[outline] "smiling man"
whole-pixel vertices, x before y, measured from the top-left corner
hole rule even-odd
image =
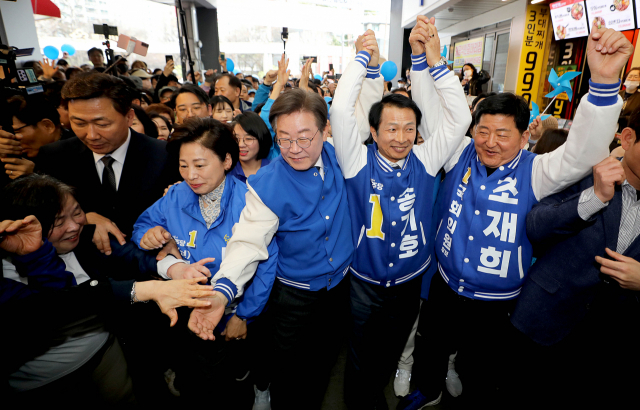
[[[267,247],[273,238],[281,249],[277,259],[276,280],[270,293],[264,328],[271,329],[261,345],[266,349],[261,355],[269,359],[268,370],[273,406],[282,409],[320,409],[331,368],[341,345],[343,319],[346,315],[348,285],[343,279],[347,273],[353,250],[346,186],[332,146],[322,141],[327,125],[327,104],[318,94],[295,89],[280,95],[272,105],[269,117],[282,155],[247,179],[248,192],[246,205],[227,245],[226,256],[211,283],[230,301],[242,294],[244,285],[254,276],[258,262],[267,258]],[[190,320],[189,327],[204,340],[213,338],[212,332],[224,311],[224,305],[215,305],[210,309],[203,309],[200,320]],[[297,363],[295,375],[282,363]],[[288,78],[285,66],[279,73],[279,78]],[[285,81],[279,81],[281,88]]]
[[[438,129],[430,131],[422,120],[422,113],[412,100],[402,95],[392,94],[382,98],[384,83],[379,73],[377,40],[371,29],[356,41],[357,57],[346,69],[337,88],[331,111],[336,155],[344,174],[349,198],[355,251],[350,270],[350,299],[352,319],[345,384],[345,399],[350,408],[367,409],[380,408],[386,405],[383,392],[417,317],[420,304],[421,276],[432,263],[432,240],[429,236],[432,216],[434,182],[442,166],[448,161],[462,141],[471,121],[463,89],[440,55],[440,41],[432,21],[419,22],[420,37],[410,40],[419,62],[413,65],[412,77],[415,90],[422,90],[421,84],[428,82],[437,88],[441,102],[433,101],[434,105],[423,113],[435,116],[440,103],[446,108]],[[357,99],[366,112],[375,144],[364,146],[356,121]],[[425,137],[425,144],[414,146],[418,129]],[[363,88],[363,83],[372,81],[377,85],[371,92]]]
[[[175,110],[176,116],[176,124],[182,124],[187,118],[207,118],[212,116],[212,108],[206,93],[199,87],[189,84],[185,84],[184,86],[174,92],[171,97],[170,101]]]
[[[71,126],[77,137],[42,146],[36,160],[36,170],[50,175],[76,188],[79,201],[87,213],[88,223],[97,225],[93,241],[107,254],[111,251],[108,234],[112,234],[124,245],[125,236],[130,234],[137,217],[160,197],[167,185],[176,181],[178,164],[174,164],[173,173],[167,166],[166,142],[150,138],[131,130],[134,114],[131,106],[134,94],[121,79],[106,74],[94,73],[75,77],[66,83],[61,94],[68,104]]]
[[[420,320],[421,334],[432,329],[439,333],[420,350],[426,354],[416,364],[423,369],[424,377],[417,390],[400,403],[398,409],[416,409],[435,404],[440,400],[445,381],[441,376],[447,372],[450,348],[459,348],[456,369],[464,383],[464,398],[471,407],[496,402],[503,362],[514,345],[509,317],[524,282],[532,257],[532,247],[526,233],[526,217],[534,205],[544,198],[573,184],[591,172],[591,168],[609,155],[610,136],[614,134],[622,102],[617,95],[620,83],[619,76],[634,48],[623,34],[614,30],[593,28],[587,44],[587,55],[591,76],[589,94],[581,100],[566,143],[552,153],[537,156],[523,149],[528,141],[529,106],[526,100],[511,93],[504,93],[487,98],[477,105],[474,113],[476,122],[474,141],[466,138],[444,168],[447,174],[443,187],[443,199],[435,245],[439,272],[432,278],[427,305],[423,304]],[[424,97],[437,94],[436,87],[430,86],[420,93],[412,72],[414,99],[424,112],[434,108]]]

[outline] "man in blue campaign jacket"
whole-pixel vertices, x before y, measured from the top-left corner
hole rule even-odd
[[[224,258],[228,241],[231,237],[234,224],[238,222],[245,204],[246,186],[235,178],[227,176],[221,201],[220,214],[208,229],[199,207],[198,195],[185,182],[172,186],[166,194],[143,213],[135,223],[132,240],[139,245],[142,238],[149,229],[160,226],[167,230],[172,236],[184,260],[188,263],[194,263],[206,258],[215,258],[215,260],[204,265],[212,272],[217,272]],[[256,276],[241,302],[237,306],[236,316],[244,321],[258,316],[266,304],[275,275],[275,256],[258,265]],[[223,330],[227,320],[231,318],[234,309],[227,309],[224,322],[219,325],[219,331]],[[274,242],[268,247],[269,256],[277,255],[277,246]],[[215,289],[224,293],[229,294],[225,289]]]
[[[420,320],[439,332],[439,337],[430,339],[424,360],[418,363],[424,368],[426,377],[417,390],[400,403],[399,409],[411,409],[437,403],[440,399],[451,346],[460,348],[456,366],[464,385],[464,396],[474,404],[493,401],[501,366],[495,364],[511,346],[508,340],[510,333],[509,314],[518,295],[531,261],[532,250],[525,229],[526,215],[538,201],[574,183],[588,174],[593,166],[608,156],[608,145],[615,130],[621,103],[618,98],[619,74],[632,52],[633,46],[617,31],[594,28],[588,42],[588,60],[592,76],[589,95],[581,101],[566,143],[552,153],[536,156],[523,149],[528,139],[529,110],[526,101],[508,92],[487,98],[478,105],[474,114],[476,121],[474,140],[466,139],[445,167],[444,198],[435,244],[439,270],[432,280],[428,302],[430,306]],[[427,110],[421,95],[415,93],[418,106]]]
[[[275,130],[282,155],[247,180],[247,202],[227,247],[226,257],[214,278],[215,286],[231,300],[242,294],[243,287],[254,274],[257,263],[267,257],[267,245],[274,239],[278,246],[276,277],[269,299],[269,308],[265,313],[265,326],[269,331],[263,343],[265,357],[269,360],[271,400],[275,408],[320,409],[332,365],[341,346],[342,325],[347,314],[347,284],[343,280],[351,262],[353,244],[345,183],[332,145],[323,141],[323,134],[328,132],[326,103],[318,94],[295,89],[278,96],[270,110],[270,122]],[[204,339],[211,337],[211,331],[221,316],[223,305],[203,310],[197,334]],[[287,78],[286,63],[281,60],[278,79]]]
[[[433,37],[425,44],[415,40],[411,45],[420,62],[413,65],[414,85],[419,91],[423,82],[434,82],[446,104],[444,118],[432,133],[421,121],[422,114],[414,102],[403,95],[391,94],[380,100],[383,90],[383,81],[379,74],[377,43],[373,31],[369,30],[356,41],[357,59],[347,66],[336,92],[332,108],[332,126],[337,158],[343,171],[349,196],[353,238],[356,249],[351,267],[350,300],[353,320],[345,381],[345,399],[350,408],[374,408],[384,400],[383,391],[415,321],[420,305],[420,276],[430,264],[432,244],[430,234],[434,181],[439,171],[460,144],[471,121],[463,89],[440,55],[439,37]],[[355,117],[357,99],[369,112],[369,124],[375,143],[368,146],[362,145]],[[364,82],[375,82],[377,87],[371,92],[361,91]],[[425,144],[414,146],[418,128],[425,140]]]

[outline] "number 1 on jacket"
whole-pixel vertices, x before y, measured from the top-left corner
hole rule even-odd
[[[189,232],[189,241],[186,246],[191,248],[195,248],[196,247],[195,244],[197,233],[197,231],[195,230]]]
[[[382,210],[380,204],[380,195],[375,194],[371,194],[369,202],[372,204],[371,219],[371,227],[366,231],[367,237],[372,238],[378,238],[384,240],[385,236],[384,232],[381,231],[383,220],[383,215]]]

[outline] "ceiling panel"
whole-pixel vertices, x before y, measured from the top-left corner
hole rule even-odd
[[[448,9],[443,10],[435,14],[437,30],[441,30],[460,22],[488,12],[511,3],[516,0],[501,1],[503,0],[461,0]]]

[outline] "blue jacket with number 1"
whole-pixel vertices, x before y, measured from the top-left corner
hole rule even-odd
[[[165,196],[158,200],[139,217],[135,225],[132,240],[139,246],[141,239],[148,230],[156,226],[162,226],[171,234],[177,244],[183,259],[189,263],[194,263],[202,259],[213,257],[215,261],[205,264],[213,276],[218,270],[225,255],[226,245],[232,234],[232,228],[239,221],[241,213],[245,206],[246,185],[233,177],[227,176],[221,203],[221,212],[209,229],[207,227],[199,207],[199,198],[185,182],[171,187]],[[239,318],[244,319],[254,318],[261,313],[268,299],[275,277],[275,269],[278,249],[275,240],[269,246],[269,259],[260,263],[252,281],[247,287],[243,296],[238,305],[236,313]]]

